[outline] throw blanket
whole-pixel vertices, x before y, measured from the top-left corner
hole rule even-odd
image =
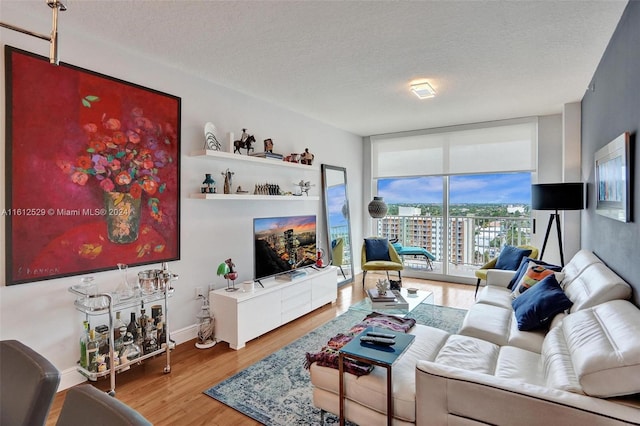
[[[307,370],[314,362],[321,366],[339,369],[339,350],[366,328],[372,326],[386,328],[398,332],[408,332],[416,323],[415,319],[411,319],[399,318],[394,316],[373,312],[365,317],[362,322],[354,326],[346,333],[341,333],[331,338],[326,345],[319,352],[313,353],[306,353],[306,361],[304,366]],[[373,365],[366,363],[348,359],[344,359],[344,370],[349,373],[358,376],[369,374],[373,370]]]

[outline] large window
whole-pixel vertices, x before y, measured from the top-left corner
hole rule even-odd
[[[423,247],[435,257],[435,261],[419,256],[405,256],[406,275],[439,274],[450,276],[471,277],[477,267],[496,255],[505,244],[516,245],[529,243],[530,239],[530,189],[535,153],[537,126],[534,120],[517,120],[486,126],[468,126],[435,131],[372,138],[372,173],[378,195],[383,196],[390,208],[386,217],[376,222],[378,234],[398,241],[405,246]]]

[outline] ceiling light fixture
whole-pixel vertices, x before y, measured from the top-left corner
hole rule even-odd
[[[49,57],[51,65],[52,64],[58,65],[59,62],[58,57],[58,33],[57,29],[58,11],[66,11],[67,9],[65,5],[58,0],[45,0],[47,5],[52,9],[52,30],[49,36],[30,31],[4,22],[0,22],[0,27],[6,28],[48,41],[50,42],[50,53]]]
[[[414,82],[410,84],[410,88],[411,92],[415,94],[419,99],[426,99],[430,98],[435,97],[436,93],[432,86],[428,82],[424,81]]]

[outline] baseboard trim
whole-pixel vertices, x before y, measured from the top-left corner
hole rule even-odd
[[[83,375],[79,373],[75,367],[72,367],[61,371],[61,380],[58,388],[58,392],[88,381]],[[175,341],[176,345],[179,345],[197,338],[198,324],[194,324],[187,327],[171,332],[170,337]],[[116,387],[117,385],[117,379],[116,381]]]

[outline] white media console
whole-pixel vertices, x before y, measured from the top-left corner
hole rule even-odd
[[[210,310],[215,322],[215,336],[217,340],[228,342],[230,347],[237,350],[243,348],[248,341],[266,333],[299,317],[337,299],[337,268],[331,266],[320,270],[312,268],[305,268],[306,275],[296,277],[289,281],[279,281],[272,277],[261,280],[263,287],[256,283],[252,292],[246,292],[241,289],[234,292],[229,292],[224,288],[209,292]]]

